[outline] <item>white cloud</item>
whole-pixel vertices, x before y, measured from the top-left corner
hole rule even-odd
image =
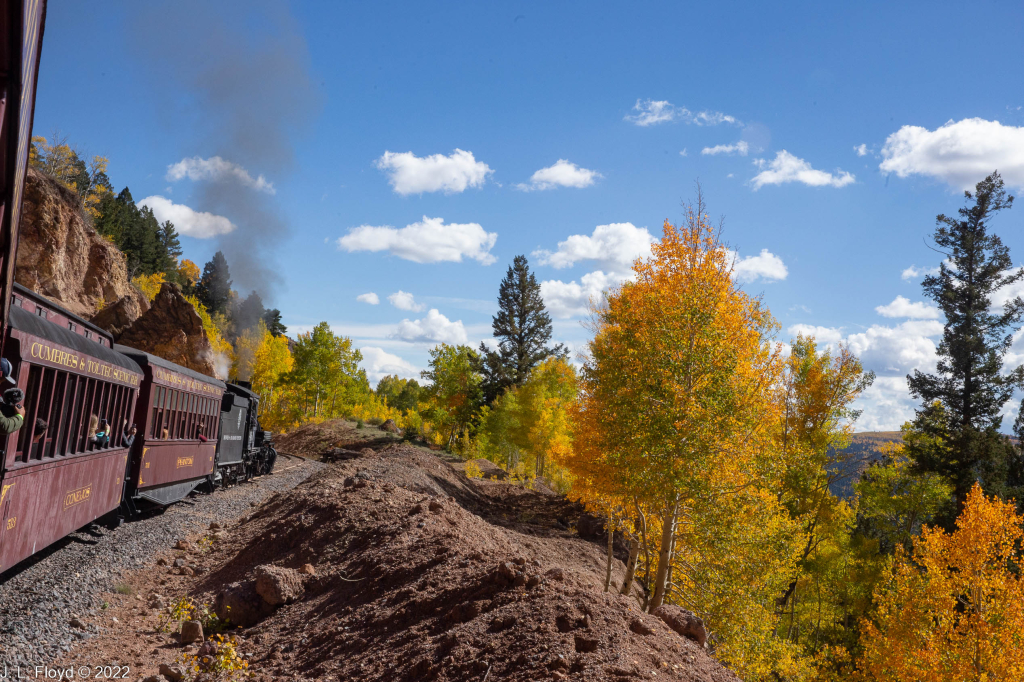
[[[403,259],[420,263],[461,262],[464,257],[474,259],[484,265],[492,264],[496,259],[490,252],[496,241],[498,233],[488,233],[478,223],[458,224],[444,224],[442,218],[429,218],[424,216],[422,221],[399,229],[389,226],[372,226],[364,225],[350,229],[349,233],[337,240],[338,248],[349,252],[366,251],[376,252],[387,251]]]
[[[856,423],[857,431],[897,431],[903,423],[914,419],[915,409],[918,405],[911,396],[905,377],[883,377],[879,376],[861,395],[854,403],[852,407],[863,411]]]
[[[572,281],[567,283],[560,280],[549,280],[541,282],[541,293],[548,311],[556,318],[564,319],[589,314],[591,303],[599,305],[604,297],[604,292],[622,282],[632,278],[632,273],[625,276],[598,270],[582,276],[579,283]]]
[[[217,156],[206,159],[197,156],[186,158],[169,166],[165,178],[170,181],[176,181],[187,178],[193,181],[212,181],[216,182],[232,179],[250,188],[270,194],[275,194],[275,188],[262,174],[255,178],[243,167]]]
[[[539,258],[539,263],[560,269],[569,267],[580,261],[587,260],[599,261],[611,270],[628,270],[636,258],[650,256],[650,246],[657,241],[645,228],[638,228],[628,222],[596,226],[591,235],[573,235],[558,243],[557,251],[537,250],[532,255]]]
[[[231,232],[236,229],[235,225],[225,217],[216,215],[206,212],[198,212],[183,204],[175,204],[170,200],[158,195],[153,195],[145,198],[138,202],[138,206],[144,206],[151,209],[158,222],[170,221],[180,234],[200,239],[204,239]]]
[[[436,309],[430,309],[424,318],[412,321],[405,319],[399,324],[395,333],[395,337],[408,342],[419,342],[446,343],[452,345],[467,344],[467,334],[462,322],[458,321],[452,322]]]
[[[837,328],[811,325],[802,323],[790,326],[787,330],[788,334],[793,338],[799,335],[806,337],[813,337],[820,345],[830,345],[839,343],[843,337],[843,332],[842,328]]]
[[[868,152],[866,144],[861,144],[853,148],[857,155],[857,156],[862,157],[866,156]]]
[[[559,159],[554,165],[538,170],[531,176],[529,184],[520,183],[515,186],[519,189],[526,191],[552,189],[558,187],[584,188],[593,184],[595,179],[603,177],[600,173],[589,169],[581,168],[565,159]]]
[[[389,302],[395,307],[402,310],[417,312],[421,311],[426,307],[422,304],[416,304],[413,294],[400,290],[392,294],[387,297]]]
[[[850,173],[837,169],[835,174],[813,169],[808,162],[789,153],[785,150],[780,150],[774,159],[768,162],[763,159],[758,159],[754,162],[757,167],[763,169],[752,180],[755,191],[766,185],[778,185],[791,182],[798,182],[811,186],[820,186],[841,187],[855,182],[855,177]]]
[[[399,356],[386,352],[381,347],[365,346],[359,349],[363,356],[361,366],[366,372],[369,382],[373,385],[386,375],[397,375],[401,378],[420,378],[419,370],[413,365]]]
[[[773,254],[766,249],[762,249],[759,255],[755,256],[740,257],[734,253],[733,277],[739,282],[743,283],[763,279],[771,281],[785,280],[788,275],[788,270],[781,258]]]
[[[942,180],[955,189],[973,189],[976,184],[994,170],[999,170],[1007,184],[1024,189],[1024,127],[1007,126],[995,121],[989,121],[979,118],[970,118],[956,122],[950,121],[933,131],[919,126],[904,126],[888,137],[882,150],[883,160],[879,167],[884,172],[892,172],[901,177],[917,174],[930,176]]]
[[[717,145],[713,147],[704,147],[702,150],[702,155],[718,155],[720,154],[746,156],[749,150],[749,144],[742,140],[730,145]]]
[[[901,279],[905,280],[909,280],[926,275],[935,275],[939,273],[940,267],[929,268],[919,267],[913,265],[903,270],[901,274]]]
[[[875,308],[876,312],[885,317],[894,318],[937,319],[941,316],[937,307],[929,305],[923,302],[912,302],[899,294],[891,303],[883,306],[879,306]]]
[[[688,156],[687,149],[685,148],[679,152],[680,156],[685,157],[687,157]]]
[[[476,160],[471,152],[456,148],[450,156],[436,154],[425,157],[417,157],[412,152],[394,153],[387,151],[375,163],[376,167],[388,173],[390,182],[395,192],[404,195],[442,191],[447,194],[463,192],[468,187],[478,187],[483,185],[487,177],[493,170],[485,163]]]
[[[704,111],[695,114],[685,107],[677,107],[666,101],[642,100],[638,99],[633,108],[633,114],[626,115],[623,119],[643,127],[678,120],[688,124],[705,125],[717,125],[723,123],[738,124],[737,118],[720,112]]]
[[[357,301],[365,303],[372,305],[379,305],[380,300],[377,294],[373,292],[362,294],[356,297]]]
[[[849,335],[846,339],[854,353],[858,355],[865,367],[880,373],[896,373],[905,374],[914,369],[921,369],[927,371],[934,369],[936,361],[936,345],[932,338],[941,335],[943,328],[942,323],[931,320],[923,321],[908,321],[894,327],[874,325],[863,332]]]

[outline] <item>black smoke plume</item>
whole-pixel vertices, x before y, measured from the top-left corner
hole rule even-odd
[[[307,44],[285,2],[174,2],[134,3],[128,23],[133,53],[140,56],[140,66],[155,79],[179,86],[168,90],[167,102],[161,102],[159,115],[163,123],[179,130],[186,126],[197,132],[191,148],[181,150],[181,157],[220,157],[245,168],[255,178],[262,174],[271,182],[280,182],[294,166],[294,139],[301,134],[320,106],[310,74]],[[226,254],[237,289],[257,291],[271,302],[282,280],[274,261],[275,252],[290,230],[274,196],[229,177],[219,182],[197,182],[191,208],[228,217],[238,229],[219,238],[219,248]]]

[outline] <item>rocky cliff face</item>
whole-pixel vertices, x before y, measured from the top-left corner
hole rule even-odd
[[[79,316],[90,319],[106,307],[117,304],[127,297],[131,300],[121,303],[122,312],[137,317],[145,311],[148,301],[130,282],[124,256],[115,246],[97,233],[85,215],[78,196],[53,179],[33,169],[29,169],[26,183],[16,267],[16,280],[21,284],[47,297]]]
[[[210,376],[215,376],[214,355],[200,318],[175,285],[166,283],[152,303],[129,281],[125,257],[116,246],[98,234],[85,214],[78,196],[53,179],[33,169],[28,170],[16,267],[16,281],[111,332],[117,342],[145,351]]]
[[[118,343],[142,350],[212,377],[216,376],[213,351],[199,316],[193,307],[184,297],[176,284],[164,283],[147,311],[133,323],[117,339]]]

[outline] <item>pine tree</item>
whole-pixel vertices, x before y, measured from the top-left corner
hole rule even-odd
[[[169,221],[165,221],[159,228],[158,238],[161,245],[161,259],[162,261],[160,271],[164,272],[170,281],[175,281],[177,277],[178,260],[183,253],[178,234],[173,224]]]
[[[275,337],[282,336],[287,333],[287,327],[281,322],[281,311],[275,308],[266,310],[263,315],[263,320],[266,325],[269,332]]]
[[[203,274],[196,288],[196,292],[200,301],[207,309],[211,315],[227,312],[228,304],[230,299],[231,283],[229,268],[226,259],[221,251],[217,251],[212,258],[204,267]]]
[[[963,505],[976,480],[991,494],[1006,495],[1015,453],[1009,440],[999,432],[1002,422],[1001,409],[1024,380],[1024,367],[1003,374],[1003,359],[1012,342],[1012,335],[1024,315],[1024,301],[1019,297],[993,308],[993,297],[1002,289],[1024,279],[1024,268],[1013,271],[1009,250],[989,228],[989,222],[996,213],[1012,206],[1013,196],[1007,196],[998,172],[978,183],[974,194],[965,191],[967,205],[959,210],[959,217],[938,216],[934,242],[949,258],[940,264],[939,273],[925,277],[922,284],[925,294],[937,303],[946,320],[943,337],[938,349],[939,361],[935,375],[916,370],[908,379],[912,395],[924,403],[911,427],[916,436],[908,440],[908,452],[919,471],[939,473],[953,484],[958,505]]]
[[[561,344],[554,347],[547,347],[552,335],[551,319],[546,311],[536,277],[529,269],[526,257],[520,254],[514,260],[500,286],[498,299],[499,311],[492,319],[493,336],[498,340],[498,350],[491,350],[482,342],[479,351],[480,358],[478,371],[484,376],[482,387],[486,403],[491,404],[507,387],[523,385],[532,369],[543,360],[553,356],[564,357],[568,353]]]
[[[264,317],[266,310],[263,304],[262,299],[256,291],[252,291],[250,295],[243,300],[239,302],[232,314],[235,329],[240,334],[244,331],[254,326]]]

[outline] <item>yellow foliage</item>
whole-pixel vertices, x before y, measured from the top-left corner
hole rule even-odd
[[[194,286],[199,281],[201,274],[198,265],[188,259],[184,259],[178,266],[177,270],[179,278],[184,282]]]
[[[132,279],[132,283],[147,297],[149,301],[153,301],[166,280],[164,273],[159,272],[151,275],[138,275]]]
[[[883,682],[940,682],[1024,680],[1024,578],[1019,574],[1024,557],[1020,544],[1024,535],[1024,517],[1017,514],[1013,503],[986,497],[976,482],[952,533],[936,528],[925,528],[915,541],[912,557],[899,550],[890,574],[875,591],[876,611],[872,620],[863,620],[861,642],[864,651],[859,663],[861,679]]]
[[[468,461],[465,466],[465,475],[471,479],[479,479],[483,477],[482,471],[475,461]]]
[[[231,344],[222,336],[220,331],[214,322],[205,306],[200,302],[196,296],[185,296],[185,299],[193,306],[200,318],[204,329],[210,342],[214,355],[224,360],[230,365],[233,360],[233,350]]]
[[[571,495],[593,509],[618,517],[644,545],[643,571],[653,592],[648,607],[670,600],[699,614],[716,638],[716,653],[747,680],[800,677],[808,673],[792,646],[774,634],[778,619],[775,603],[793,576],[803,535],[779,499],[783,468],[779,465],[776,438],[783,417],[778,387],[784,370],[779,346],[769,343],[778,325],[763,304],[737,287],[732,276],[732,257],[699,207],[689,210],[685,226],[665,223],[663,239],[652,246],[652,258],[634,263],[635,281],[607,294],[607,307],[596,311],[595,336],[589,346],[590,358],[582,372],[580,398],[571,412],[573,441],[562,462],[573,473]]]

